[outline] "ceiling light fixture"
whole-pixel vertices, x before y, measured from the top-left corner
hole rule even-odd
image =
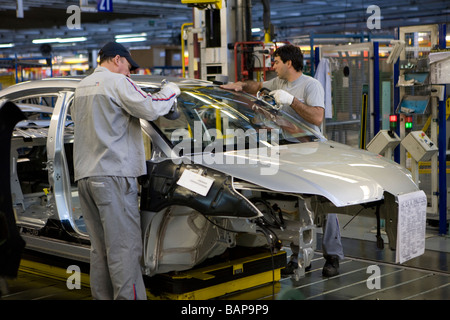
[[[75,37],[73,38],[69,38],[61,39],[60,38],[59,43],[63,43],[80,42],[87,41],[87,38],[85,37]]]
[[[136,42],[140,42],[145,41],[148,39],[145,37],[131,37],[129,38],[116,38],[116,42],[121,43]]]
[[[11,43],[6,43],[4,44],[0,44],[0,48],[10,48],[15,46],[15,44]]]
[[[85,37],[74,37],[72,38],[56,38],[40,39],[36,39],[32,40],[33,45],[34,44],[53,43],[65,43],[80,42],[85,41],[88,39]]]
[[[115,38],[117,39],[126,38],[143,37],[147,36],[147,33],[135,33],[133,34],[126,34],[116,35]]]

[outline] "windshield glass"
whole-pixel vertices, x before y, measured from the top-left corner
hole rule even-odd
[[[279,110],[274,109],[271,105],[251,95],[223,89],[216,87],[184,88],[178,98],[178,108],[181,115],[177,120],[169,120],[161,117],[154,122],[172,144],[174,146],[181,143],[185,146],[191,145],[191,150],[195,152],[209,151],[214,152],[236,150],[299,143],[318,141],[321,137],[299,121]]]

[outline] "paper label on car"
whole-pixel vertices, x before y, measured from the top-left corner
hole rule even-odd
[[[426,194],[421,189],[419,191],[398,196],[398,219],[397,240],[396,263],[403,263],[415,257],[422,255],[425,249],[426,214],[427,202]]]
[[[180,178],[177,182],[177,184],[197,193],[203,196],[206,196],[210,189],[214,181],[214,179],[207,177],[203,176],[192,171],[185,169]]]

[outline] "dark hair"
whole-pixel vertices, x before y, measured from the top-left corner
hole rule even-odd
[[[101,55],[100,54],[99,65],[103,64],[103,63],[114,59],[115,58],[111,56],[107,56]]]
[[[275,57],[279,56],[281,60],[285,63],[290,60],[294,69],[297,71],[303,71],[303,53],[302,53],[300,48],[296,46],[288,44],[280,47],[274,52],[274,57]]]

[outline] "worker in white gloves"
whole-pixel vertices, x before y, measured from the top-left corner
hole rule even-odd
[[[277,49],[274,53],[274,58],[273,69],[277,73],[277,77],[271,80],[263,82],[250,81],[231,83],[221,86],[227,89],[233,89],[237,91],[243,91],[255,94],[263,87],[271,90],[270,94],[274,96],[275,100],[278,105],[282,105],[284,110],[312,128],[312,129],[320,131],[319,129],[324,117],[324,91],[322,85],[315,79],[307,75],[303,74],[303,55],[298,47],[291,45],[285,45]]]
[[[277,77],[268,81],[262,82],[249,81],[232,83],[221,86],[222,88],[248,92],[255,94],[264,87],[272,91],[269,93],[274,97],[276,104],[282,106],[282,110],[290,114],[316,131],[320,132],[320,126],[323,121],[325,112],[324,103],[324,90],[320,82],[309,76],[303,74],[303,55],[301,51],[297,46],[291,45],[285,45],[277,49],[273,55],[274,60],[273,69],[277,73]],[[323,251],[326,262],[322,272],[324,276],[330,277],[338,274],[339,260],[344,258],[337,215],[329,214],[325,225],[322,246]],[[288,273],[298,266],[296,263],[296,256],[298,252],[298,248],[292,247],[293,253],[291,261],[283,271]]]
[[[91,244],[90,267],[90,282],[93,299],[147,299],[141,268],[142,244],[138,198],[137,177],[146,174],[145,154],[140,119],[154,120],[169,113],[180,90],[176,84],[167,82],[159,92],[152,94],[145,93],[129,78],[131,71],[139,67],[129,53],[121,44],[110,42],[99,51],[100,60],[99,65],[92,74],[83,79],[77,87],[71,112],[74,122],[74,159],[75,179],[78,183],[79,198],[84,219]]]

